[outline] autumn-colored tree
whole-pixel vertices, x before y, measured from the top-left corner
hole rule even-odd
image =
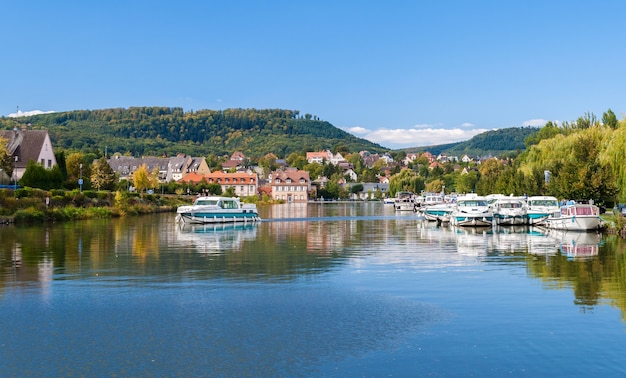
[[[7,176],[11,177],[13,173],[13,161],[6,147],[8,142],[7,139],[0,137],[0,170],[4,171]]]
[[[136,189],[140,192],[146,191],[146,190],[154,187],[153,184],[154,181],[151,176],[149,172],[146,164],[142,164],[133,174],[133,184]]]
[[[115,185],[116,180],[116,176],[115,172],[104,157],[103,157],[94,162],[91,171],[91,182],[93,186],[99,190],[103,189],[108,190],[113,190]]]

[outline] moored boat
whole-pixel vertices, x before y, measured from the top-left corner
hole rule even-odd
[[[527,219],[526,201],[520,197],[500,197],[492,205],[494,221],[498,225],[508,226],[517,225],[523,225],[527,224]]]
[[[600,217],[600,211],[598,207],[592,204],[577,203],[573,201],[568,201],[565,205],[561,206],[559,210],[549,215],[545,222],[545,227],[558,230],[577,231],[589,231],[599,229],[602,223],[602,219]]]
[[[196,199],[193,205],[180,206],[177,210],[177,220],[188,223],[207,224],[207,223],[254,222],[260,220],[255,204],[244,204],[237,198],[214,196],[201,196]]]
[[[556,197],[549,196],[532,196],[527,198],[527,220],[529,225],[540,225],[545,222],[549,215],[559,210],[559,203]]]
[[[450,221],[450,217],[454,209],[454,205],[446,203],[439,203],[441,204],[436,204],[422,207],[420,211],[421,211],[425,219],[431,221],[435,221],[443,223],[447,223]]]
[[[481,227],[491,227],[493,224],[493,214],[486,198],[475,194],[468,194],[468,195],[457,197],[455,206],[450,218],[450,224],[458,226]]]
[[[394,203],[394,207],[396,211],[411,211],[415,212],[419,206],[416,202],[413,193],[404,191],[402,191],[397,193]]]

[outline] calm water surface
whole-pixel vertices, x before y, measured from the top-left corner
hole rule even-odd
[[[171,214],[32,227],[0,227],[0,377],[55,376],[123,377],[132,376],[186,377],[201,376],[255,377],[262,376],[481,376],[617,376],[626,375],[626,261],[622,240],[590,234],[551,233],[535,228],[507,228],[490,230],[456,229],[422,221],[414,214],[399,214],[381,204],[280,205],[261,209],[264,221],[256,225],[179,227]]]

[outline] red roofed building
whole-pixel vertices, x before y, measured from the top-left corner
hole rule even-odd
[[[240,196],[252,196],[258,194],[258,175],[255,173],[238,172],[234,173],[228,173],[217,171],[204,175],[209,184],[214,183],[219,183],[224,193],[229,187],[233,187],[235,195]]]
[[[311,182],[309,172],[292,168],[287,168],[289,169],[273,171],[270,175],[270,183],[272,190],[272,197],[277,200],[282,200],[288,202],[308,202],[308,199],[311,188]]]
[[[252,196],[258,194],[258,177],[256,173],[247,173],[243,172],[231,173],[227,173],[219,171],[215,171],[204,175],[200,175],[194,172],[188,174],[177,182],[185,183],[189,182],[198,184],[203,181],[210,184],[217,183],[221,186],[222,192],[225,192],[229,187],[233,187],[235,195],[241,197]]]

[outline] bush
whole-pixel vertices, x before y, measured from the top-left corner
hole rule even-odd
[[[42,211],[31,207],[26,209],[22,209],[15,212],[14,219],[15,223],[43,223],[46,219],[45,213]]]

